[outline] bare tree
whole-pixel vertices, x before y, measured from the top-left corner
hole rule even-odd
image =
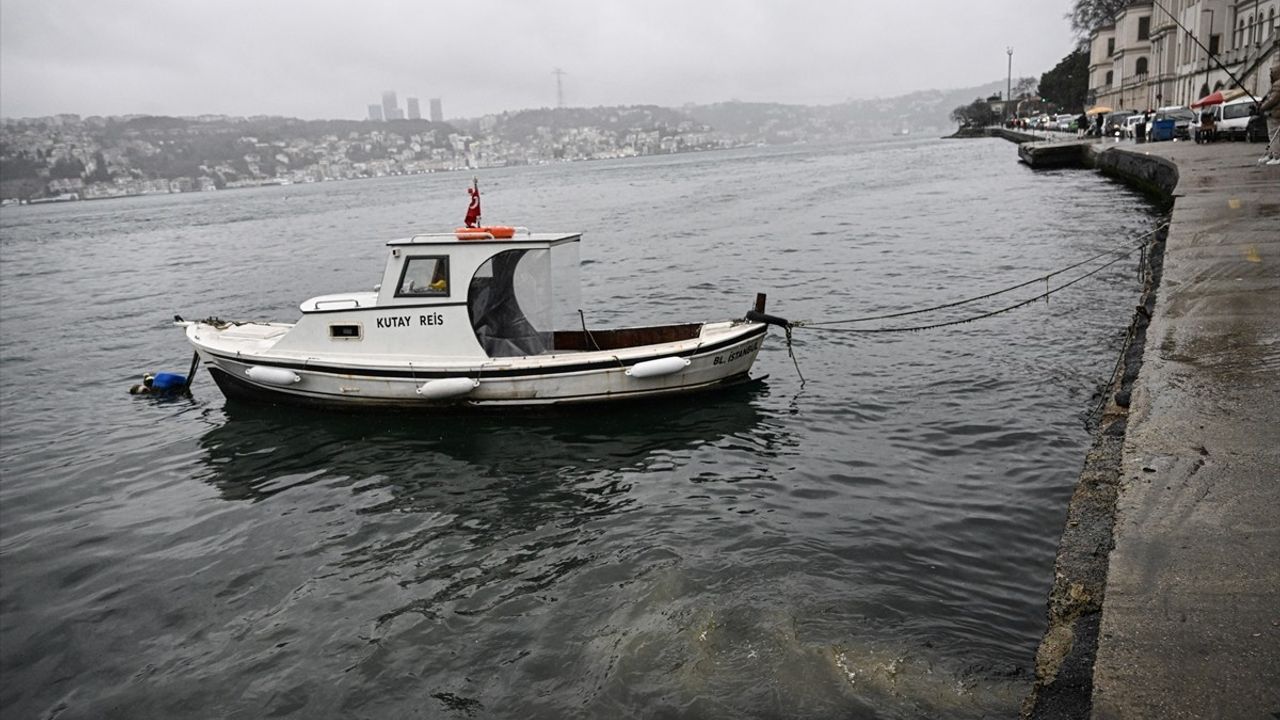
[[[1071,12],[1066,16],[1069,20],[1073,31],[1081,38],[1085,38],[1099,28],[1113,23],[1117,14],[1134,0],[1075,0]]]

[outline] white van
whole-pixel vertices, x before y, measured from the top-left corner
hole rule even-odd
[[[1256,111],[1256,102],[1251,98],[1247,96],[1214,107],[1216,137],[1225,139],[1240,140],[1247,139],[1247,131],[1250,118]]]

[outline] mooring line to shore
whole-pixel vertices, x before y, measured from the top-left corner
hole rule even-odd
[[[1141,241],[1122,251],[1110,250],[1096,255],[1027,281],[989,293],[953,302],[915,310],[838,320],[820,321],[797,321],[790,323],[790,328],[806,328],[821,332],[861,333],[865,334],[915,332],[963,324],[987,318],[1017,309],[1046,298],[1077,283],[1130,256],[1135,252],[1142,251],[1145,258],[1145,248],[1158,233],[1168,227],[1168,223],[1163,223],[1152,230],[1140,236]],[[1012,305],[989,312],[957,320],[914,326],[878,328],[848,328],[832,326],[909,316],[928,313],[960,306],[1020,289],[1038,282],[1047,282],[1051,278],[1113,254],[1117,255],[1109,261],[1079,276],[1035,296]]]

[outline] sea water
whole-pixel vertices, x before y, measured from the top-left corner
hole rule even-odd
[[[649,406],[531,415],[321,413],[228,404],[202,369],[187,400],[129,396],[144,372],[185,372],[191,352],[171,317],[293,321],[307,296],[370,288],[381,279],[386,240],[459,225],[473,173],[484,192],[485,222],[583,233],[582,309],[590,327],[740,318],[763,291],[771,313],[795,320],[833,320],[939,304],[1013,285],[1131,242],[1156,225],[1154,210],[1131,192],[1089,171],[1031,172],[1005,141],[911,140],[784,147],[24,207],[0,210],[0,699],[7,717],[698,717],[1011,717],[1028,689],[1067,502],[1090,440],[1085,421],[1112,369],[1139,286],[1134,257],[1041,302],[982,321],[919,333],[856,335],[796,329],[792,357],[775,327],[754,366],[761,385]],[[1039,284],[944,317],[982,313],[1044,291]]]

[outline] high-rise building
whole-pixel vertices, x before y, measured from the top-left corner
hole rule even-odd
[[[418,98],[407,98],[408,114],[408,119],[413,120],[420,120],[421,116],[420,107]]]
[[[438,98],[432,98],[430,101],[430,120],[433,122],[443,122],[442,101]]]
[[[382,92],[382,104],[383,116],[385,120],[389,120],[400,119],[400,109],[399,111],[396,92],[391,90]]]
[[[368,119],[372,121],[381,121],[384,119],[382,106],[378,104],[370,104],[368,107]]]

